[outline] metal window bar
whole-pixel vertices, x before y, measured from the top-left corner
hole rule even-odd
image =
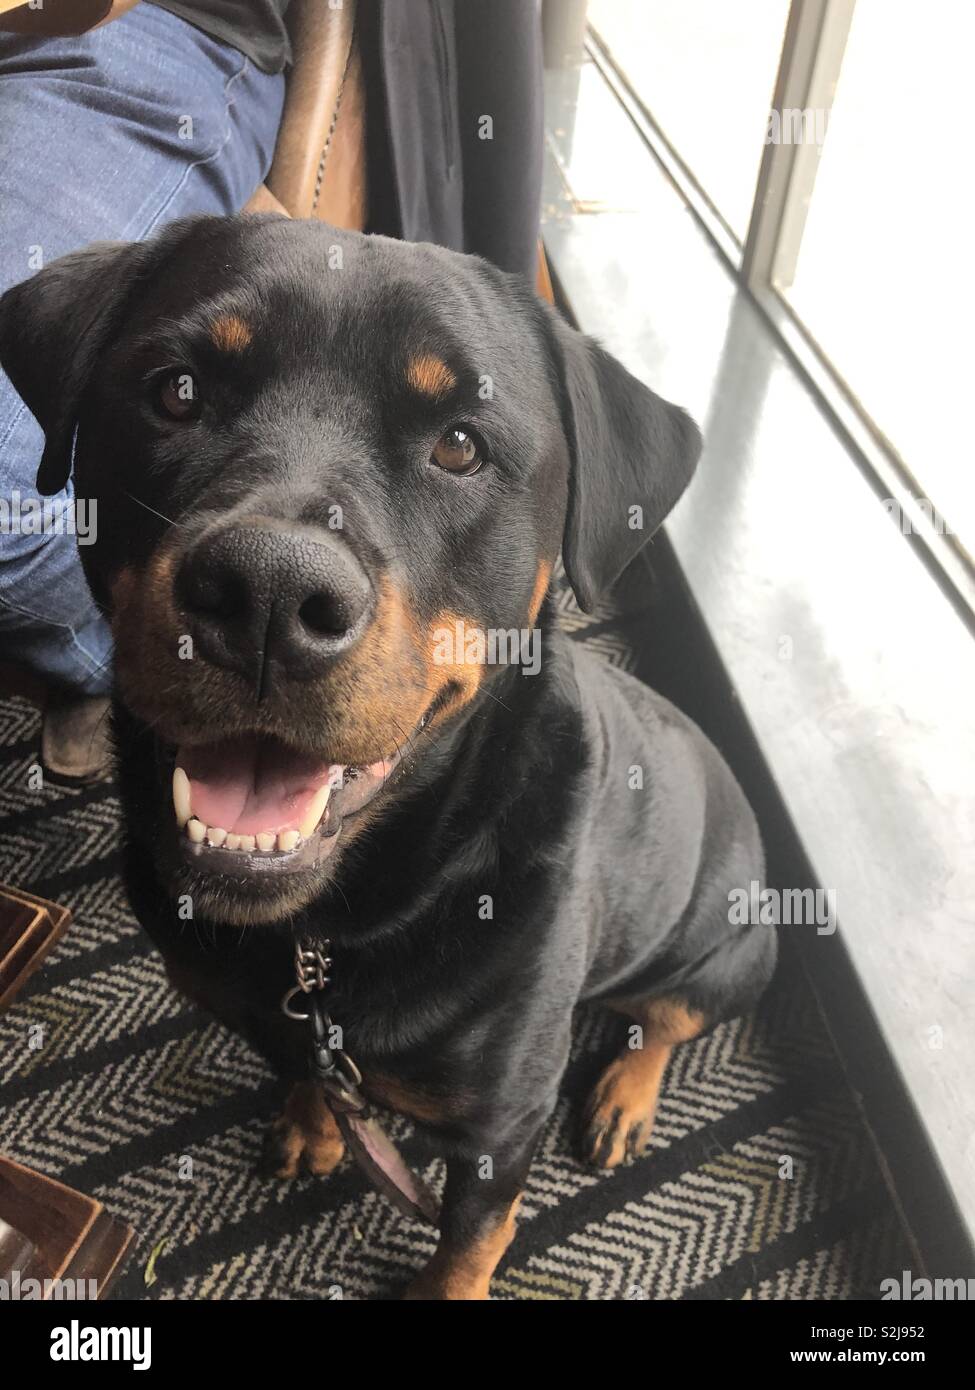
[[[769,138],[766,142],[757,181],[750,222],[742,255],[741,274],[750,287],[772,285],[782,289],[791,285],[822,147],[815,141]],[[779,132],[789,135],[795,112],[801,113],[803,136],[806,132],[804,113],[822,113],[824,119],[831,109],[856,0],[793,0],[788,17],[770,115],[775,117]]]

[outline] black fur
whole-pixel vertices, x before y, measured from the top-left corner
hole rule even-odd
[[[486,628],[525,627],[540,563],[552,565],[560,546],[580,604],[590,608],[659,524],[690,478],[700,445],[695,426],[536,300],[527,287],[475,258],[263,216],[179,223],[147,246],[99,246],[57,263],[0,300],[0,359],[48,435],[39,487],[54,491],[66,479],[77,420],[76,489],[99,504],[97,543],[83,551],[90,584],[108,612],[120,571],[141,571],[163,543],[183,553],[228,513],[324,526],[330,504],[345,508],[345,539],[374,580],[392,575],[421,623],[444,611],[466,614]],[[131,902],[180,984],[261,1050],[286,1079],[305,1076],[303,1030],[278,1011],[291,980],[293,933],[329,938],[335,963],[328,1005],[364,1073],[380,1072],[438,1102],[440,1118],[420,1124],[449,1158],[444,1240],[468,1243],[516,1193],[555,1098],[568,1053],[572,1008],[583,999],[674,998],[712,1023],[750,1007],[771,976],[775,944],[768,928],[729,926],[728,892],[762,876],[761,844],[750,809],[717,752],[688,720],[650,690],[581,652],[555,630],[546,599],[538,616],[543,652],[539,675],[493,668],[473,701],[429,730],[389,729],[389,743],[412,739],[402,771],[358,837],[276,905],[272,887],[265,922],[241,928],[222,897],[178,863],[168,785],[180,718],[211,738],[248,719],[252,692],[190,664],[154,726],[123,697],[115,711]],[[286,677],[257,717],[262,727],[338,761],[356,761],[343,713]],[[155,370],[190,363],[205,389],[204,417],[191,427],[162,426],[149,399]],[[482,432],[491,462],[470,479],[445,475],[427,463],[433,441],[457,419]],[[403,385],[409,356],[434,350],[459,383],[443,407],[421,401]],[[205,340],[214,313],[238,314],[253,334],[246,351],[220,355]],[[471,1166],[480,1154],[493,1156],[495,1180],[478,1183]],[[198,907],[191,922],[180,920],[174,898],[189,891]]]

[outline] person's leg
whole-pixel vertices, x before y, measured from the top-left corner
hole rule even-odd
[[[0,35],[0,292],[61,255],[97,239],[143,239],[174,218],[193,213],[229,213],[239,209],[262,180],[270,163],[283,100],[284,78],[261,73],[242,54],[207,37],[182,20],[148,3],[87,36],[40,41]],[[72,534],[38,533],[16,524],[17,500],[35,497],[35,474],[42,448],[42,434],[5,375],[0,371],[0,493],[11,517],[0,540],[0,648],[4,656],[81,693],[104,694],[110,685],[111,641],[107,626],[88,595]]]

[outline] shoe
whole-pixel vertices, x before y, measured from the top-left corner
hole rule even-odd
[[[58,779],[76,783],[88,784],[111,778],[112,760],[109,727],[110,700],[106,697],[91,697],[57,693],[50,697],[44,711],[41,744],[41,758],[44,769]]]

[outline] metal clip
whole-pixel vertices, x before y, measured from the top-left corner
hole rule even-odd
[[[362,1081],[362,1074],[350,1056],[341,1050],[333,1050],[329,1043],[329,1036],[332,1026],[331,1020],[320,999],[316,998],[311,1001],[309,1015],[312,1026],[312,1040],[311,1059],[313,1072],[329,1096],[333,1104],[337,1103],[345,1111],[358,1112],[365,1110],[366,1101],[359,1091]]]

